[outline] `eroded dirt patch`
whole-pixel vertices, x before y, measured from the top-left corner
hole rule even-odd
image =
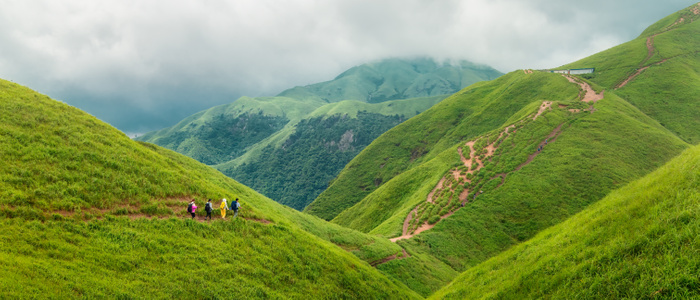
[[[551,111],[551,107],[552,101],[543,101],[538,111],[533,118],[533,120],[536,120],[546,109],[550,109]]]
[[[378,265],[386,263],[393,260],[400,259],[404,259],[410,257],[410,256],[406,251],[405,249],[402,249],[402,254],[399,258],[398,254],[395,254],[386,258],[380,260],[375,262],[370,263],[371,266],[375,267]]]
[[[576,84],[581,88],[581,92],[579,95],[580,100],[587,103],[591,102],[595,103],[600,100],[604,99],[604,90],[596,94],[592,87],[587,83],[572,76],[568,75],[563,75],[569,82]]]

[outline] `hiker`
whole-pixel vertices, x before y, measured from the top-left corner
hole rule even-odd
[[[188,206],[187,210],[191,214],[193,221],[195,217],[195,212],[197,208],[196,203],[195,205],[195,200],[193,199]]]
[[[231,208],[234,212],[234,214],[233,218],[235,218],[237,216],[239,207],[240,207],[240,203],[238,202],[238,198],[237,198],[232,202],[231,207]]]
[[[227,203],[227,201],[224,197],[220,205],[220,213],[222,217],[222,219],[225,219],[226,214],[226,210],[228,210],[229,209]]]
[[[206,219],[207,217],[210,221],[211,219],[211,213],[213,209],[211,201],[211,199],[208,199],[208,201],[205,206],[205,210],[207,214],[205,218]]]

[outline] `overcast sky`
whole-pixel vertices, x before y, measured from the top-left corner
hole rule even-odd
[[[154,1],[0,0],[0,78],[19,83],[84,110],[130,134],[168,127],[196,112],[220,104],[229,103],[241,96],[272,96],[290,87],[329,80],[350,67],[384,58],[426,56],[442,59],[462,59],[489,65],[503,72],[524,68],[555,67],[587,56],[634,38],[655,21],[697,2],[688,0],[486,0],[437,1],[429,0],[230,0]]]

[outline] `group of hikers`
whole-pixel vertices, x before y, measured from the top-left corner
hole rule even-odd
[[[543,151],[544,146],[548,144],[548,139],[550,138],[547,138],[544,143],[544,145],[540,145],[537,150],[539,153],[542,149]]]
[[[233,218],[235,218],[238,214],[238,210],[241,205],[237,198],[232,202],[230,206],[227,203],[227,199],[223,198],[219,206],[222,219],[225,219],[227,210],[233,210],[234,213]],[[197,207],[194,199],[190,201],[190,202],[187,208],[187,212],[191,214],[193,220],[196,216],[195,210],[199,207]],[[211,215],[213,208],[212,200],[208,198],[208,202],[205,205],[206,216],[205,221],[207,218],[211,221]]]

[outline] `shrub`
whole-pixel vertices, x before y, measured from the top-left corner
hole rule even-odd
[[[435,215],[433,216],[429,219],[428,224],[432,225],[436,223],[440,220],[440,216],[439,215]]]

